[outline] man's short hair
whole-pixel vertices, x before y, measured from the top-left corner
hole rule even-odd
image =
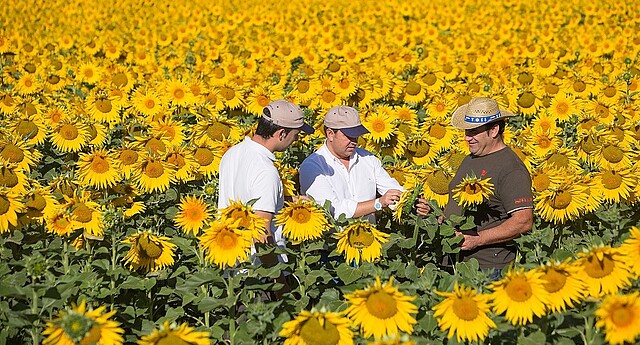
[[[255,134],[267,139],[272,137],[277,130],[283,129],[285,130],[285,134],[287,134],[293,129],[284,127],[277,125],[261,116],[260,115],[258,122],[257,128],[256,129]],[[270,112],[268,108],[264,108],[263,112],[270,118]]]

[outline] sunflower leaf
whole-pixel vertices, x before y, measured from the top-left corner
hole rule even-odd
[[[337,267],[336,274],[337,272],[338,276],[342,281],[345,285],[349,285],[357,280],[362,277],[362,273],[359,269],[351,267],[344,263]]]

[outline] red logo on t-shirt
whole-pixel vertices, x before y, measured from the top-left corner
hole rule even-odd
[[[486,176],[487,172],[487,171],[483,169],[481,173],[482,178],[483,177]]]

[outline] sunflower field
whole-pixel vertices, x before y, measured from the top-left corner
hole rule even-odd
[[[14,0],[0,8],[0,344],[341,344],[619,344],[640,342],[640,100],[640,1],[568,0],[426,1],[312,0],[138,1]],[[326,206],[307,201],[290,202],[275,218],[288,240],[287,248],[252,244],[264,234],[264,221],[245,203],[217,210],[218,166],[224,152],[252,132],[264,106],[280,98],[299,104],[316,132],[297,141],[276,161],[287,195],[298,195],[297,168],[323,142],[322,125],[327,108],[342,104],[356,107],[370,133],[361,138],[360,146],[374,153],[406,190],[396,211],[379,211],[377,226],[363,221],[330,218]],[[462,132],[450,125],[452,111],[478,96],[489,97],[518,116],[509,120],[504,141],[523,159],[532,176],[535,210],[534,230],[518,238],[519,252],[516,262],[495,281],[472,260],[445,270],[438,263],[461,250],[453,229],[470,229],[473,220],[460,217],[437,221],[449,201],[471,207],[491,193],[491,184],[469,176],[450,201],[447,186],[468,150]],[[412,206],[418,195],[428,199],[434,211],[427,217],[418,217]],[[257,264],[252,253],[287,256],[284,262]]]

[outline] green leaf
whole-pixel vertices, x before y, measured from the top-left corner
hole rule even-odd
[[[443,236],[448,237],[453,235],[455,231],[455,229],[452,225],[448,224],[442,224],[439,228],[439,233]]]
[[[339,277],[345,285],[349,285],[363,276],[361,271],[346,264],[342,263],[338,267],[336,271]]]
[[[429,333],[436,329],[437,325],[437,319],[433,316],[433,312],[429,311],[421,319],[417,320],[424,333]]]
[[[572,340],[568,338],[561,337],[560,339],[554,340],[553,344],[554,343],[556,345],[575,345],[575,342]]]
[[[204,313],[223,307],[229,309],[235,305],[236,301],[235,296],[229,296],[225,298],[205,297],[199,302],[197,306],[199,311]]]
[[[175,189],[171,188],[169,188],[165,193],[165,197],[166,201],[173,201],[177,199],[178,197],[178,195]]]
[[[168,208],[167,208],[165,212],[165,215],[167,219],[174,219],[176,216],[178,212],[178,210],[176,207],[172,206]]]
[[[545,334],[540,331],[538,331],[531,334],[526,337],[521,337],[518,341],[519,344],[528,345],[534,345],[545,344],[546,342],[546,338]]]

